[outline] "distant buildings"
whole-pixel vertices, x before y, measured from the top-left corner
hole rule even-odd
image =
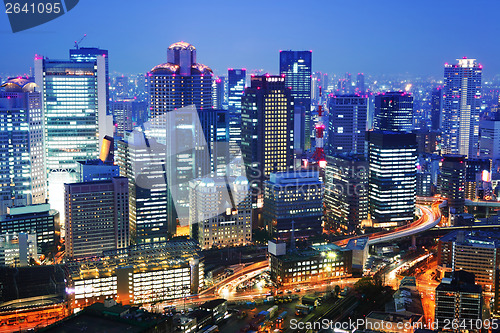
[[[293,163],[293,100],[290,90],[286,87],[285,78],[278,76],[263,75],[251,77],[251,86],[246,88],[245,94],[242,98],[242,110],[241,149],[247,177],[250,182],[250,187],[254,195],[253,200],[254,208],[261,208],[263,201],[263,182],[268,179],[272,172],[285,172],[291,170]]]
[[[319,172],[311,171],[295,171],[291,172],[285,172],[271,173],[270,179],[264,182],[264,195],[263,218],[265,224],[268,231],[272,236],[280,241],[290,241],[293,234],[296,239],[304,240],[319,236],[322,232],[323,200],[324,185],[319,179]]]
[[[364,96],[352,95],[344,95],[342,96],[334,96],[329,99],[329,113],[328,134],[327,141],[328,145],[327,150],[328,154],[339,154],[346,153],[365,154],[365,132],[367,128],[368,102],[368,98]]]
[[[441,168],[441,195],[446,198],[448,207],[449,214],[460,214],[464,213],[465,203],[465,187],[466,165],[465,155],[456,155],[448,154],[443,156]]]
[[[411,133],[405,133],[382,131],[367,132],[369,148],[369,195],[370,215],[375,227],[392,227],[404,225],[414,220],[415,213],[416,187],[416,163],[417,159],[415,135]]]
[[[387,93],[382,93],[375,96],[375,110],[374,129],[376,130],[389,131],[395,131],[410,132],[413,128],[413,96],[406,92],[385,92]]]
[[[249,244],[251,241],[252,229],[252,211],[250,194],[248,190],[248,182],[245,177],[240,177],[229,179],[223,177],[201,178],[190,182],[190,229],[191,238],[197,241],[202,249],[219,248],[230,246],[240,246]]]
[[[368,163],[363,155],[347,154],[327,156],[327,164],[325,172],[325,187],[324,202],[326,210],[326,223],[329,228],[334,229],[339,227],[346,232],[352,232],[360,228],[362,221],[368,219]]]
[[[459,330],[447,329],[451,331],[457,331],[480,332],[482,328],[481,321],[482,323],[482,292],[481,287],[475,283],[474,274],[464,271],[454,271],[448,276],[442,279],[435,292],[435,319],[437,323],[437,327],[443,328],[447,327],[447,323],[452,322],[459,323],[462,325]]]
[[[443,116],[442,117],[442,154],[456,154],[465,155],[469,157],[477,157],[479,152],[479,121],[480,107],[482,66],[477,63],[475,59],[468,59],[465,57],[462,59],[457,59],[458,64],[446,64],[444,70],[444,85],[442,89],[443,98],[442,103]]]
[[[102,251],[124,248],[130,245],[129,202],[128,179],[124,177],[115,177],[110,180],[65,184],[65,194],[66,236],[65,240],[66,248],[66,257],[71,258],[82,258],[102,255]]]
[[[431,114],[430,112],[431,120],[431,130],[434,131],[440,131],[442,122],[442,102],[443,94],[442,87],[438,87],[434,89],[433,88],[431,95]]]
[[[303,131],[305,132],[296,134],[303,140],[300,144],[300,149],[311,149],[311,144],[310,139],[312,131],[311,104],[311,89],[312,67],[312,51],[280,51],[280,73],[285,79],[285,86],[291,88],[291,94],[294,99],[294,107],[300,110],[301,119],[299,120],[304,124]]]
[[[122,138],[124,137],[126,132],[133,130],[133,107],[134,99],[130,98],[124,98],[111,102],[111,110],[113,117],[113,122],[116,129],[115,135]]]
[[[8,207],[21,206],[44,203],[47,197],[47,184],[45,164],[45,151],[41,97],[39,92],[35,92],[35,84],[27,79],[17,78],[9,80],[1,86],[4,90],[0,92],[0,185],[0,215],[6,214]]]
[[[39,253],[45,253],[49,251],[55,251],[56,242],[59,240],[59,212],[50,208],[50,204],[39,204],[27,206],[9,208],[7,214],[0,217],[0,235],[16,233],[25,233],[36,236],[36,242]]]

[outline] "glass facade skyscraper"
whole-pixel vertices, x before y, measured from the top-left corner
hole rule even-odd
[[[63,197],[63,184],[77,181],[77,161],[82,160],[96,159],[99,154],[99,147],[102,140],[108,133],[106,109],[107,104],[105,88],[106,84],[104,56],[97,56],[97,61],[68,61],[50,60],[36,55],[35,60],[35,81],[41,92],[44,116],[46,159],[46,165],[48,173],[49,199],[51,206],[61,212],[64,212]]]
[[[264,75],[251,77],[251,86],[246,88],[242,101],[242,131],[241,148],[244,163],[251,190],[258,195],[253,197],[254,208],[262,207],[263,198],[262,194],[263,182],[268,179],[271,173],[289,171],[293,164],[293,99],[290,91],[285,84],[285,77]]]
[[[442,127],[442,154],[458,154],[465,155],[469,157],[477,157],[479,152],[479,120],[481,101],[481,88],[482,66],[477,63],[475,59],[462,58],[457,60],[459,64],[446,64],[444,70],[444,83],[442,91],[443,96],[442,103],[443,116]]]
[[[311,148],[311,136],[312,132],[311,115],[311,91],[312,69],[312,51],[293,51],[280,51],[280,74],[285,76],[285,86],[291,88],[291,94],[294,99],[295,108],[301,108],[301,119],[296,119],[296,121],[301,121],[304,125],[304,134],[299,136],[301,138],[300,147],[307,150]]]
[[[241,139],[241,99],[244,93],[246,82],[246,69],[228,69],[228,105],[229,115],[230,137],[230,145],[231,153],[234,154],[239,150]]]
[[[415,213],[416,191],[416,176],[417,146],[415,134],[384,131],[372,131],[368,133],[369,153],[369,201],[371,218],[375,227],[394,227],[404,225],[413,221]]]
[[[8,207],[22,206],[34,204],[44,203],[47,195],[44,147],[43,120],[40,93],[35,91],[35,84],[28,79],[17,78],[9,80],[2,85],[3,89],[0,94],[0,185],[0,215],[6,214]]]
[[[413,128],[413,98],[408,92],[385,92],[387,93],[382,93],[375,96],[375,112],[374,127],[376,130],[387,131],[397,131],[410,132]]]

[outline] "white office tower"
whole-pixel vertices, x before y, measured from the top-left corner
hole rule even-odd
[[[443,96],[442,102],[443,107],[442,138],[442,154],[456,154],[465,155],[470,158],[477,157],[479,152],[479,119],[481,100],[481,86],[482,66],[477,63],[475,59],[468,59],[464,57],[463,59],[457,59],[458,64],[446,64],[444,70],[444,85],[442,90]]]
[[[99,147],[105,135],[113,135],[108,124],[106,112],[107,103],[106,98],[106,71],[105,60],[103,56],[97,56],[95,61],[68,61],[50,60],[40,56],[35,56],[35,80],[42,97],[42,107],[44,115],[46,162],[48,177],[49,201],[52,207],[61,212],[64,212],[64,183],[76,182],[78,175],[77,169],[78,165],[77,161],[97,159],[99,154]],[[64,225],[64,214],[61,214],[61,224]]]

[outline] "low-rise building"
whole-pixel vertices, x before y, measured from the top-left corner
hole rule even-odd
[[[31,260],[37,260],[38,258],[36,235],[24,233],[10,233],[0,235],[0,265],[9,266],[29,266]]]

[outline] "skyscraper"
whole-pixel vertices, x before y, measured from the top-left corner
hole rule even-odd
[[[71,258],[81,258],[102,255],[102,251],[125,248],[130,245],[129,207],[128,188],[128,179],[124,177],[116,177],[109,180],[80,183],[65,184],[65,197],[66,235],[65,239],[66,249],[66,257]]]
[[[63,202],[64,191],[63,184],[75,182],[77,178],[77,160],[97,159],[99,152],[99,147],[105,135],[112,135],[112,129],[107,114],[105,62],[105,57],[98,55],[96,61],[66,61],[50,60],[39,56],[35,56],[35,81],[41,92],[45,131],[46,165],[48,173],[49,201],[52,207],[62,212],[64,211]],[[61,217],[61,221],[65,220]]]
[[[323,198],[323,184],[319,179],[319,173],[316,171],[293,171],[291,172],[285,172],[271,173],[269,180],[265,181],[264,186],[264,195],[263,218],[269,233],[279,241],[285,240],[290,242],[293,234],[295,238],[303,240],[317,236],[322,233]]]
[[[365,96],[351,95],[346,95],[342,96],[333,96],[329,101],[329,112],[330,110],[328,129],[328,154],[334,154],[349,153],[364,154],[365,150],[365,132],[367,128],[368,100]]]
[[[356,89],[356,93],[360,94],[364,94],[366,92],[365,85],[365,80],[364,73],[359,73],[357,74]]]
[[[324,201],[326,210],[327,226],[332,229],[342,228],[345,232],[353,232],[360,228],[362,221],[368,219],[368,163],[363,155],[358,155],[345,153],[332,156],[327,156],[327,164],[325,172],[325,190]]]
[[[125,138],[117,143],[118,150],[116,160],[120,168],[120,175],[128,178],[129,194],[129,217],[131,234],[137,243],[147,243],[167,240],[167,236],[175,234],[175,224],[171,226],[167,224],[167,192],[165,162],[165,146],[159,144],[153,139],[148,139],[140,131],[134,131],[127,134]]]
[[[230,137],[230,148],[233,155],[238,151],[241,141],[241,97],[243,96],[246,84],[246,69],[234,69],[230,68],[228,71],[228,105],[229,115]]]
[[[465,202],[465,188],[466,170],[465,155],[460,155],[447,154],[443,156],[441,168],[441,193],[447,200],[449,214],[460,214],[464,212]]]
[[[208,154],[207,158],[200,158],[197,163],[200,170],[199,174],[207,175],[211,174],[219,176],[224,176],[228,173],[232,173],[228,169],[231,165],[229,149],[230,149],[230,137],[229,110],[207,109],[209,110],[202,110],[198,112],[199,121],[205,138],[206,144],[196,147]]]
[[[443,110],[442,127],[442,154],[458,154],[465,155],[469,157],[476,157],[479,152],[479,123],[481,87],[482,66],[477,63],[475,59],[468,59],[464,57],[463,59],[457,59],[458,64],[446,64],[444,70],[444,83],[442,91],[443,95],[442,106]]]
[[[108,50],[90,47],[77,47],[77,48],[69,50],[70,60],[78,62],[97,62],[98,57],[103,57],[105,64],[105,74],[106,82],[105,87],[106,99],[107,107],[106,105],[107,114],[110,115],[111,111],[109,105],[110,96],[109,93],[109,85],[110,87],[109,78],[109,61]],[[124,78],[125,80],[128,78]]]
[[[431,98],[431,130],[435,131],[439,131],[441,129],[442,117],[442,96],[443,96],[441,87],[437,87],[432,91]]]
[[[299,136],[305,140],[300,144],[301,148],[306,150],[311,148],[311,139],[310,137],[312,132],[311,113],[311,89],[312,67],[312,51],[293,51],[280,51],[280,74],[285,76],[285,86],[291,88],[291,94],[294,99],[295,108],[300,108],[303,115],[301,120],[304,124],[304,133]]]
[[[116,136],[123,138],[125,136],[125,132],[133,130],[133,107],[134,99],[130,98],[121,98],[112,102],[111,103],[111,110],[113,118],[113,122],[115,126],[116,130]]]
[[[151,128],[147,132],[148,136],[156,139],[159,144],[166,144],[166,167],[169,184],[168,217],[168,230],[175,235],[178,218],[181,225],[187,226],[189,217],[188,211],[189,201],[189,181],[202,176],[198,167],[195,147],[200,145],[199,141],[203,136],[198,133],[197,124],[199,124],[196,112],[191,108],[183,109],[183,107],[192,106],[196,107],[196,111],[201,111],[212,108],[212,81],[213,73],[210,67],[196,62],[196,48],[191,44],[184,42],[178,42],[169,46],[167,53],[167,62],[156,66],[148,73],[150,121]],[[171,111],[177,111],[171,115]]]
[[[500,119],[481,119],[480,122],[480,158],[488,158],[493,161],[500,160]]]
[[[226,77],[222,76],[217,76],[219,77],[213,77],[212,84],[212,92],[213,108],[218,109],[222,109],[227,108],[227,90],[226,92],[227,81]]]
[[[413,128],[413,98],[408,92],[385,92],[387,93],[382,93],[375,96],[375,110],[374,129],[384,131],[399,131],[410,132]]]
[[[415,213],[416,187],[416,174],[417,148],[415,134],[384,131],[367,132],[369,148],[369,195],[370,213],[374,226],[383,227],[391,227],[400,226],[413,221]]]
[[[251,86],[246,88],[245,94],[242,98],[242,132],[241,149],[247,177],[250,182],[250,188],[254,193],[253,201],[254,207],[262,207],[262,197],[263,182],[268,179],[271,173],[289,171],[293,164],[293,103],[290,89],[285,86],[285,77],[279,76],[264,75],[251,77]]]
[[[0,215],[7,214],[7,207],[21,206],[44,203],[47,195],[44,143],[42,108],[40,93],[35,91],[35,84],[27,79],[17,78],[9,80],[1,86],[5,88],[0,93],[0,184],[4,184],[0,188]]]

